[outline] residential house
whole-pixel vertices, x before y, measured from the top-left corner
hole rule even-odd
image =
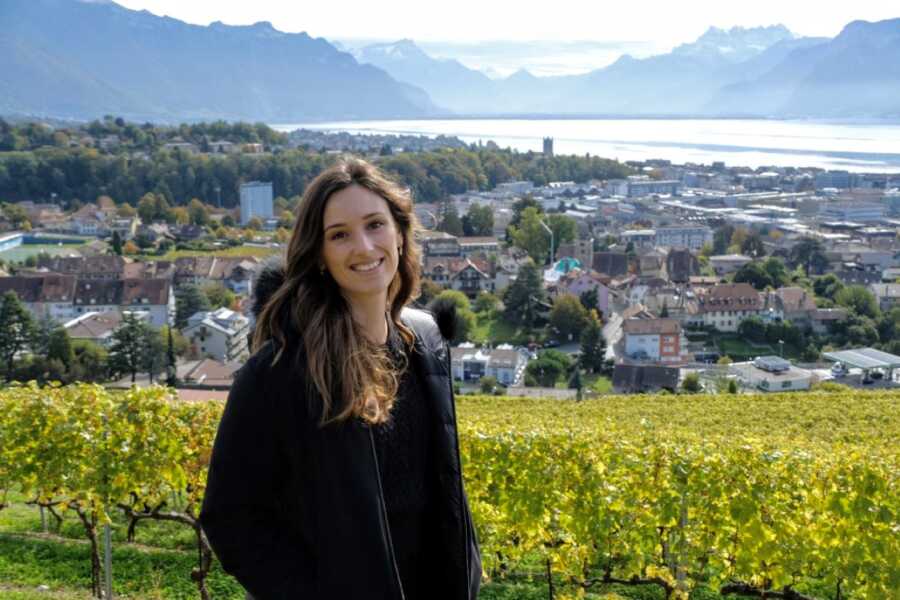
[[[125,273],[126,259],[120,256],[110,255],[99,255],[87,257],[58,257],[39,256],[37,266],[50,272],[76,276],[80,279],[95,280],[113,280],[123,278]]]
[[[643,277],[650,277],[667,279],[666,268],[667,256],[665,252],[660,249],[654,248],[649,248],[639,253],[638,260],[638,272]]]
[[[48,318],[63,322],[71,318],[73,314],[73,298],[75,294],[76,282],[76,277],[71,275],[53,274],[44,274],[39,276],[29,277],[22,276],[4,277],[0,278],[0,296],[12,290],[32,314],[39,319]]]
[[[513,385],[520,381],[528,361],[527,353],[513,349],[509,346],[501,346],[495,349],[485,349],[477,348],[470,342],[451,348],[451,372],[454,379],[461,381],[477,381],[483,377],[488,376],[494,376],[500,384],[507,386]]]
[[[626,355],[634,359],[665,363],[673,363],[682,362],[688,359],[687,346],[687,340],[680,324],[677,320],[667,318],[653,319],[646,319],[634,318],[623,321],[624,348]]]
[[[102,280],[79,280],[76,286],[73,306],[74,316],[90,312],[130,311],[148,313],[148,322],[154,327],[161,327],[173,321],[175,314],[175,298],[170,280],[161,279],[125,279],[116,281]]]
[[[900,302],[900,284],[892,283],[871,283],[868,287],[877,300],[881,311],[886,312],[890,310]]]
[[[89,341],[107,348],[111,346],[115,330],[121,325],[124,315],[116,309],[108,312],[90,312],[84,313],[68,321],[64,325],[71,339]],[[148,321],[150,314],[145,312],[131,312],[139,320]]]
[[[578,296],[588,291],[592,290],[596,291],[597,297],[597,309],[601,315],[608,315],[610,307],[610,289],[604,284],[609,282],[609,278],[602,275],[596,271],[576,269],[567,274],[559,280],[557,288],[559,294],[566,293],[572,294]]]
[[[694,323],[712,327],[722,332],[736,332],[741,322],[746,318],[759,315],[763,308],[760,294],[748,283],[719,284],[698,295],[698,312]]]
[[[479,254],[487,255],[492,253],[496,254],[499,250],[500,246],[497,238],[490,236],[476,237],[462,237],[458,238],[458,243],[461,255],[467,257]]]
[[[423,250],[423,257],[461,257],[462,251],[459,242],[459,238],[444,232],[424,230],[417,233],[419,239]]]
[[[199,355],[212,357],[222,361],[234,361],[246,356],[248,351],[247,343],[250,326],[249,318],[239,313],[223,307],[213,311],[207,311],[199,312],[189,317],[187,325],[182,332],[188,340],[194,352]]]
[[[658,227],[655,231],[655,245],[659,247],[672,248],[680,248],[698,251],[707,243],[711,244],[713,241],[713,233],[710,227],[703,225],[679,225],[675,226]]]
[[[230,388],[233,382],[234,375],[243,365],[243,361],[236,361],[226,362],[207,357],[197,361],[190,361],[179,365],[176,370],[176,375],[181,387],[196,389],[200,388],[207,389],[217,389],[226,390]]]

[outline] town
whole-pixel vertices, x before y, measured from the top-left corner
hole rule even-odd
[[[458,335],[451,352],[457,391],[568,398],[611,392],[801,390],[832,381],[854,386],[894,386],[893,369],[900,367],[900,343],[893,339],[900,322],[900,247],[900,176],[793,168],[751,169],[723,164],[678,165],[656,160],[626,163],[629,176],[583,181],[503,181],[491,189],[469,190],[414,204],[421,229],[423,287],[419,305],[448,301],[456,306]],[[161,380],[178,387],[183,398],[224,393],[248,353],[254,276],[285,244],[299,197],[276,196],[273,182],[253,181],[239,184],[239,207],[223,209],[220,188],[209,203],[194,199],[186,206],[169,206],[162,194],[115,200],[105,195],[67,211],[57,202],[22,201],[4,204],[0,257],[4,261],[2,329],[16,332],[1,347],[7,380],[91,380],[124,387]],[[400,153],[466,147],[454,137],[413,143],[407,138],[300,132],[264,143],[202,138],[198,144],[176,137],[161,141],[162,151],[181,154],[261,156],[318,138],[318,151],[334,156],[353,149],[375,162]],[[114,153],[124,141],[119,136],[83,134],[66,142]],[[552,138],[533,159],[553,156]]]

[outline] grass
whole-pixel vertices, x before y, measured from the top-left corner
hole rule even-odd
[[[531,341],[541,342],[545,337],[543,332],[524,327],[517,327],[506,322],[498,312],[494,311],[490,313],[476,313],[476,325],[469,335],[470,341],[481,344],[489,342],[494,345],[506,343],[516,345],[526,345]]]
[[[30,256],[36,256],[41,253],[45,253],[52,256],[65,255],[73,252],[78,252],[79,248],[85,244],[79,243],[77,244],[66,244],[62,245],[52,244],[24,244],[6,251],[0,253],[0,258],[8,262],[22,262]]]

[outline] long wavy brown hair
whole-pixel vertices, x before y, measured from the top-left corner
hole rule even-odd
[[[377,194],[386,201],[403,241],[397,272],[389,285],[386,310],[408,349],[413,345],[414,333],[400,321],[401,309],[419,295],[420,273],[420,250],[414,238],[419,225],[413,211],[410,193],[368,162],[353,158],[345,158],[318,175],[307,188],[297,210],[296,220],[286,252],[284,282],[267,302],[258,318],[253,337],[253,347],[257,352],[270,339],[277,349],[272,363],[279,362],[291,339],[302,339],[295,357],[306,357],[298,366],[306,369],[309,379],[322,402],[320,427],[356,416],[372,424],[387,422],[398,388],[398,368],[383,347],[369,341],[351,315],[350,307],[337,284],[327,271],[321,273],[325,206],[332,195],[352,185],[361,186]]]

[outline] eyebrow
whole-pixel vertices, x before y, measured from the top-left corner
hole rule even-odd
[[[363,216],[363,220],[376,216],[384,216],[384,213],[380,211],[374,212]],[[344,223],[334,223],[325,228],[325,233],[330,229],[337,227],[341,227],[347,225]]]

